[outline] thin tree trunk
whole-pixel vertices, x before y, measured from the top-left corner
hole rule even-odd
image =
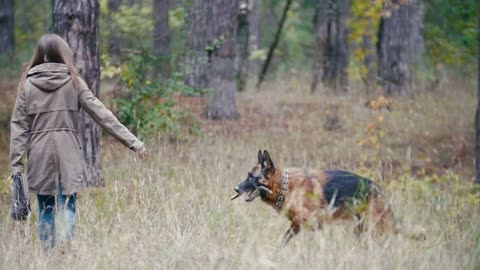
[[[211,9],[211,0],[192,0],[189,9],[188,15],[186,18],[187,32],[186,51],[184,67],[184,79],[186,84],[192,87],[204,88],[208,87],[207,69],[208,65],[207,46],[212,39],[212,31],[211,22],[212,18]]]
[[[347,93],[348,85],[349,44],[348,39],[348,23],[350,12],[351,0],[317,0],[316,9],[314,19],[315,51],[315,55],[311,88],[312,93],[316,90],[321,79],[324,86],[334,89],[338,93]]]
[[[327,45],[325,53],[325,60],[324,71],[322,80],[324,85],[335,90],[336,92],[343,93],[347,92],[348,86],[348,70],[349,58],[348,35],[348,21],[350,13],[351,0],[341,0],[337,1],[333,0],[328,1],[327,15],[328,19],[327,26]]]
[[[423,46],[423,38],[421,38],[421,29],[423,26],[423,10],[421,0],[415,0],[404,3],[404,1],[398,0],[392,0],[392,4],[385,7],[386,13],[390,15],[382,18],[381,27],[379,34],[379,75],[382,80],[385,93],[389,95],[412,95],[412,82],[411,67],[414,57],[418,57],[418,46]]]
[[[346,93],[348,89],[348,78],[349,52],[349,42],[348,40],[349,28],[348,24],[350,16],[351,0],[343,0],[339,2],[338,27],[338,57],[337,73],[339,77],[337,81],[336,89],[341,93]]]
[[[480,5],[478,5],[478,9],[477,13],[478,15],[477,34],[477,63],[478,61],[477,67],[477,71],[478,75],[477,80],[477,106],[475,122],[476,134],[475,156],[476,174],[475,183],[480,185]]]
[[[99,93],[100,74],[99,49],[99,0],[85,0],[81,1],[73,0],[56,0],[53,14],[54,20],[54,31],[66,40],[74,52],[74,61],[76,66],[92,92],[98,97]],[[100,137],[100,129],[85,111],[81,110],[79,118],[79,131],[83,147],[84,155],[87,165],[87,184],[94,186],[103,186],[104,182],[101,176],[100,157],[100,149],[99,145]]]
[[[249,5],[248,0],[239,0],[239,7],[237,17],[237,24],[238,22],[237,31],[237,48],[236,67],[237,87],[238,91],[243,91],[245,87],[247,79],[248,73],[249,42],[249,14],[248,7]]]
[[[284,7],[282,16],[277,28],[277,30],[273,41],[270,47],[268,52],[267,57],[262,67],[262,69],[259,75],[257,84],[257,88],[258,88],[264,79],[265,76],[269,66],[273,57],[273,54],[280,40],[280,38],[283,27],[286,20],[287,14],[292,2],[292,0],[287,0],[287,1]]]
[[[153,50],[155,55],[161,60],[160,65],[159,72],[163,78],[168,78],[170,74],[170,40],[169,17],[169,0],[154,0],[153,3],[154,30],[153,37]]]
[[[326,54],[328,29],[327,27],[328,19],[328,4],[329,0],[317,0],[316,2],[314,18],[313,17],[315,47],[314,52],[314,59],[312,76],[311,93],[316,91],[324,73],[325,57]]]
[[[117,12],[119,9],[122,3],[122,0],[108,0],[107,6],[108,4],[108,10],[111,12]]]
[[[14,0],[0,0],[0,55],[5,55],[9,57],[14,57],[15,46],[14,23]]]
[[[372,18],[368,18],[368,28],[366,32],[362,38],[362,42],[361,46],[362,50],[365,54],[364,62],[364,66],[366,70],[366,74],[362,74],[362,78],[364,82],[366,90],[367,97],[369,97],[373,90],[375,90],[376,80],[376,62],[375,45],[373,41],[374,34],[373,36],[375,26]]]
[[[249,22],[249,27],[250,37],[249,41],[250,45],[250,51],[257,50],[261,49],[261,19],[260,6],[261,8],[260,0],[251,0],[251,9],[248,20]],[[250,65],[253,73],[256,74],[260,71],[261,63],[260,59],[255,59],[250,62]]]
[[[217,120],[228,119],[230,120],[239,118],[239,113],[237,112],[236,101],[235,58],[236,51],[235,40],[237,24],[236,16],[238,4],[238,0],[212,0],[212,15],[211,13],[213,34],[214,39],[209,47],[211,48],[209,66],[209,86],[213,90],[213,94],[209,97],[206,109],[206,117],[212,119]]]
[[[423,34],[424,24],[425,6],[422,0],[416,0],[411,2],[409,6],[410,20],[409,19],[411,32],[410,37],[410,49],[409,47],[410,59],[412,60],[412,64],[421,65],[425,51],[425,43]]]
[[[122,41],[119,29],[118,30],[115,24],[113,24],[112,17],[116,12],[118,12],[122,3],[122,0],[108,0],[109,21],[112,26],[110,27],[111,33],[110,37],[108,41],[108,47],[111,55],[118,57],[121,55]],[[113,59],[115,63],[117,59]]]
[[[140,8],[144,7],[143,6],[143,1],[141,0],[128,0],[127,3],[130,6],[136,5]]]

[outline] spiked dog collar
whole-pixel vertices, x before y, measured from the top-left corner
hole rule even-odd
[[[283,175],[281,190],[279,196],[275,205],[275,209],[276,211],[280,211],[280,209],[285,199],[285,195],[287,191],[288,187],[289,178],[288,177],[288,173],[286,169],[284,172],[284,177]]]

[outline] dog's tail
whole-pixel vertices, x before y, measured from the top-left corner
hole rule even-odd
[[[407,226],[403,224],[398,220],[394,214],[393,208],[391,204],[387,199],[382,189],[376,184],[372,183],[370,190],[370,194],[371,198],[375,198],[376,205],[374,207],[377,211],[382,213],[379,218],[380,223],[383,223],[384,230],[393,232],[396,235],[400,235],[409,239],[416,240],[426,240],[427,235],[427,231],[424,227],[419,225]]]

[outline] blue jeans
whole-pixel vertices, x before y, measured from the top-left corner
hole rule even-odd
[[[58,194],[56,197],[52,195],[37,195],[39,210],[39,229],[40,239],[43,245],[47,248],[53,248],[56,242],[55,231],[55,213],[57,209],[59,216],[58,233],[58,238],[59,242],[68,242],[72,238],[74,229],[75,217],[76,193],[69,195],[61,195],[61,186],[60,184]]]

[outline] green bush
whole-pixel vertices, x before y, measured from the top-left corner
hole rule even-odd
[[[155,76],[155,67],[160,60],[153,56],[148,50],[143,50],[138,52],[133,52],[127,55],[128,60],[120,70],[120,77],[125,90],[121,97],[115,99],[114,102],[118,110],[117,115],[120,121],[126,125],[131,130],[141,137],[156,135],[172,135],[177,137],[182,136],[199,134],[199,123],[197,118],[190,112],[179,106],[176,101],[176,97],[183,95],[196,95],[203,94],[205,91],[201,89],[194,89],[184,84],[182,79],[181,74],[174,74],[168,79],[162,80],[159,76]]]

